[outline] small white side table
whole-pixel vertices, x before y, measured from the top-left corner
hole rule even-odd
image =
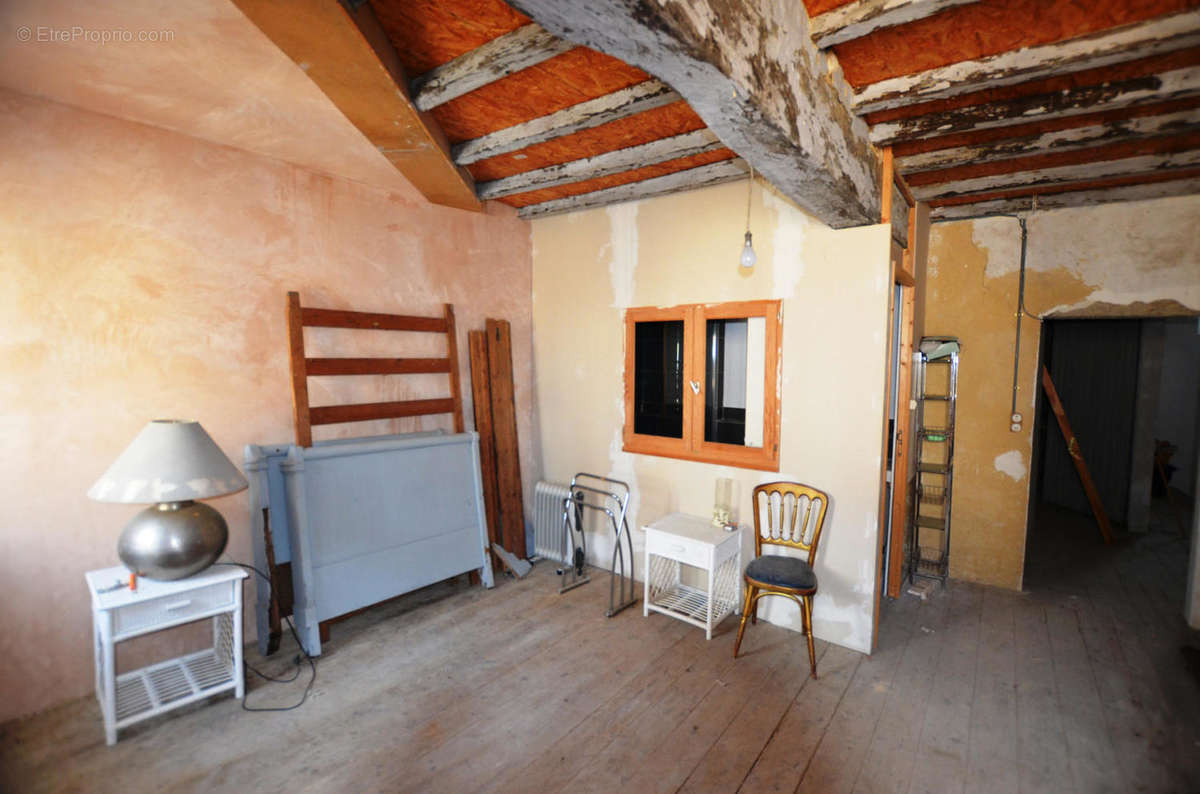
[[[104,720],[107,745],[116,744],[119,729],[187,704],[231,689],[240,700],[244,695],[242,620],[242,581],[248,574],[244,569],[218,565],[183,580],[159,581],[138,577],[136,593],[128,590],[129,572],[123,565],[89,572],[85,576],[92,600],[96,691]],[[212,618],[213,647],[116,676],[115,645],[120,641],[206,618]],[[127,586],[112,589],[120,581]]]
[[[726,532],[723,528],[713,526],[710,520],[681,513],[673,513],[645,526],[645,570],[644,615],[648,616],[651,610],[670,616],[705,629],[707,639],[711,639],[713,630],[725,617],[738,611],[741,594],[741,531]],[[707,590],[701,590],[681,582],[681,565],[689,565],[707,572]]]

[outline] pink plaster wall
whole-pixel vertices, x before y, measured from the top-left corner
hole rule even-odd
[[[527,484],[537,480],[531,405],[531,260],[529,227],[508,208],[492,204],[482,215],[432,206],[409,191],[389,192],[179,134],[0,90],[0,465],[0,659],[0,722],[88,692],[91,688],[90,613],[83,572],[116,563],[115,544],[121,527],[138,508],[90,502],[84,492],[150,418],[197,418],[239,466],[244,444],[289,441],[293,436],[284,309],[286,290],[299,289],[306,304],[435,315],[446,300],[457,306],[467,420],[471,424],[465,334],[489,316],[512,320],[522,469]],[[230,557],[252,559],[245,492],[213,501],[231,523]],[[394,429],[341,426],[338,436]],[[444,388],[433,378],[406,394]]]

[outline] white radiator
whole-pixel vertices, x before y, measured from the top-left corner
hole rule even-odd
[[[537,556],[560,563],[566,562],[563,555],[563,500],[569,496],[569,486],[539,481],[535,486],[533,519],[534,531],[534,552]]]

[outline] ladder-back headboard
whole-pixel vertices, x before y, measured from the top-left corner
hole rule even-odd
[[[288,292],[288,320],[294,409],[297,443],[304,447],[312,447],[312,426],[441,414],[453,414],[456,434],[464,431],[454,310],[452,304],[445,304],[443,317],[425,317],[301,307],[299,292]],[[308,358],[305,354],[304,327],[321,327],[366,330],[445,333],[447,341],[447,358],[337,357]],[[307,379],[314,376],[403,375],[445,373],[449,375],[450,397],[446,398],[319,406],[310,406]]]

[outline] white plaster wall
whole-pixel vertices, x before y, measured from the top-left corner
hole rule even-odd
[[[889,229],[881,225],[834,232],[760,185],[753,189],[752,226],[759,263],[751,275],[738,268],[747,185],[743,182],[533,222],[534,345],[537,399],[545,478],[564,483],[578,471],[606,474],[632,483],[631,526],[639,527],[675,510],[710,516],[717,477],[734,478],[741,523],[751,525],[750,494],[756,484],[781,479],[800,481],[829,491],[832,502],[816,563],[820,586],[814,607],[816,636],[861,651],[870,651],[873,627],[889,273]],[[767,298],[783,299],[781,472],[754,471],[622,452],[624,308]],[[789,600],[770,599],[761,614],[771,622],[799,629],[799,612]],[[612,544],[607,532],[589,535],[589,561],[607,566]],[[642,531],[633,532],[638,578],[642,578]],[[744,536],[744,562],[753,554],[750,532]]]

